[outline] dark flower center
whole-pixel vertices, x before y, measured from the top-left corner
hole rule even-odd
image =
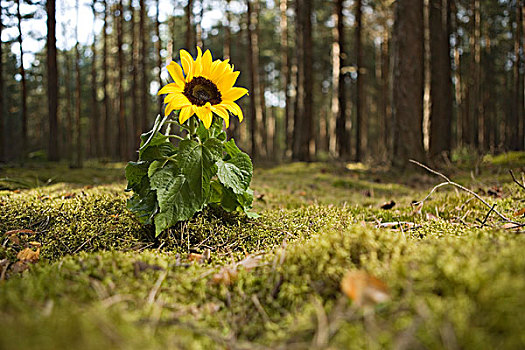
[[[190,82],[185,84],[185,87],[183,93],[193,105],[202,106],[209,102],[212,105],[220,104],[222,101],[220,92],[215,84],[211,81],[203,77],[194,77]]]

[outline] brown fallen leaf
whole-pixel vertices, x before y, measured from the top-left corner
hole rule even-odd
[[[66,193],[63,197],[62,195],[62,199],[70,199],[75,197],[76,195],[76,193]]]
[[[380,208],[386,210],[392,209],[396,204],[395,201],[391,200],[391,201],[386,202],[382,204],[381,204]]]
[[[193,253],[189,253],[188,256],[188,260],[190,261],[194,261],[199,263],[203,263],[208,262],[211,258],[211,251],[210,249],[206,249],[203,253],[204,254]]]
[[[237,270],[235,266],[228,266],[224,267],[217,273],[212,276],[212,282],[216,284],[220,284],[229,285],[236,280],[238,274]]]
[[[244,259],[238,262],[224,267],[217,273],[212,276],[212,282],[216,284],[220,284],[229,285],[236,280],[238,273],[238,267],[243,267],[247,272],[261,265],[262,255],[253,256],[249,255]]]
[[[40,248],[39,249],[38,247],[36,251],[34,251],[30,248],[25,248],[17,254],[17,259],[21,262],[27,262],[34,263],[38,261],[39,260]]]
[[[525,207],[523,208],[522,209],[515,212],[514,215],[514,216],[518,216],[525,215]]]
[[[382,281],[364,271],[357,270],[359,271],[348,271],[341,281],[341,289],[353,302],[357,307],[370,306],[390,300],[390,294],[387,285]]]

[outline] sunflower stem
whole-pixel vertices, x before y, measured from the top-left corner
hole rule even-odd
[[[177,135],[165,135],[169,138],[174,138],[178,140],[183,140],[185,139]]]
[[[190,124],[189,122],[190,130],[189,129],[190,139],[194,139],[195,137],[196,131],[196,127],[197,127],[195,122],[195,118],[190,118],[189,120]]]

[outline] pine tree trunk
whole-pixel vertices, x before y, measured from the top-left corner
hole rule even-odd
[[[21,26],[22,21],[22,17],[20,7],[21,0],[16,0],[17,8],[17,26],[19,34],[18,39],[20,54],[20,67],[19,69],[21,77],[21,118],[22,124],[21,147],[21,154],[22,158],[26,157],[28,150],[28,131],[27,127],[28,122],[27,117],[27,97],[26,74],[24,64],[23,38]]]
[[[514,54],[515,58],[514,67],[514,115],[513,122],[515,123],[511,128],[513,129],[512,136],[512,144],[511,148],[514,150],[524,150],[524,125],[525,121],[524,110],[524,85],[523,74],[520,70],[522,65],[521,54],[524,48],[523,43],[523,8],[525,4],[523,0],[517,0],[515,13],[516,21],[516,26],[514,38]]]
[[[280,39],[281,61],[281,66],[282,88],[285,98],[284,116],[285,130],[285,152],[291,148],[293,121],[290,106],[291,108],[291,100],[289,92],[290,77],[291,71],[290,66],[290,62],[288,54],[289,49],[288,40],[288,31],[287,0],[280,0]]]
[[[450,55],[450,44],[448,26],[447,22],[449,9],[447,5],[447,0],[430,0],[429,7],[430,49],[430,68],[431,72],[430,91],[430,99],[431,103],[430,114],[430,143],[429,152],[431,158],[436,159],[444,155],[448,158],[451,150],[452,98],[451,66]]]
[[[47,0],[46,4],[47,20],[47,43],[46,47],[47,65],[47,86],[48,108],[49,131],[48,158],[51,161],[59,161],[58,138],[58,117],[57,113],[58,107],[58,82],[57,63],[56,40],[56,21],[55,17],[56,13],[56,4],[55,0]]]
[[[257,12],[253,11],[252,0],[247,0],[247,11],[248,29],[247,33],[248,37],[248,60],[250,79],[250,105],[251,127],[251,136],[252,138],[251,151],[253,159],[263,158],[266,156],[261,137],[261,128],[263,121],[263,115],[260,100],[260,86],[258,70],[259,62],[258,54],[259,50],[258,43],[258,38],[256,30],[258,24],[257,21]]]
[[[356,147],[355,160],[360,162],[363,158],[363,147],[366,140],[366,136],[364,130],[363,108],[364,106],[364,78],[365,70],[363,66],[362,37],[362,0],[356,0],[355,5],[356,6],[355,13],[355,44],[357,73],[358,71],[356,89]]]
[[[142,129],[141,121],[139,117],[137,95],[139,67],[138,68],[139,60],[139,39],[137,34],[136,23],[137,12],[133,5],[133,0],[130,0],[129,5],[132,15],[131,20],[132,42],[132,62],[131,67],[132,71],[131,74],[132,78],[130,95],[132,104],[131,115],[133,130],[133,137],[132,139],[133,143],[131,146],[132,153],[130,154],[131,158],[136,158],[135,149],[139,147],[140,141],[140,136],[143,130]]]
[[[231,0],[226,0],[225,9],[225,15],[227,22],[227,23],[224,27],[224,32],[223,53],[223,59],[229,59],[231,55],[231,30],[230,26],[231,26],[232,15],[230,9],[230,4]]]
[[[99,110],[97,94],[98,85],[97,82],[97,49],[96,44],[97,40],[93,40],[91,47],[92,53],[91,76],[91,112],[92,110],[90,123],[91,131],[91,140],[90,144],[91,150],[90,155],[96,158],[101,155],[100,129],[99,122]],[[95,29],[95,24],[97,15],[96,10],[96,0],[93,0],[91,6],[94,19],[93,20],[93,28]],[[93,30],[93,37],[96,38],[96,33],[94,29]]]
[[[297,41],[301,43],[298,53],[298,91],[296,104],[297,108],[294,125],[294,148],[292,158],[299,161],[311,161],[314,148],[313,97],[312,91],[313,87],[312,72],[312,24],[311,19],[312,11],[311,2],[307,0],[296,0],[296,11],[298,23],[298,31],[299,35]]]
[[[204,5],[203,0],[200,0],[200,9],[198,19],[195,19],[196,35],[195,34],[196,40],[196,45],[202,48],[203,48],[202,26],[202,21],[204,13]]]
[[[162,86],[162,58],[161,53],[162,47],[162,43],[160,35],[160,13],[159,4],[160,0],[156,0],[156,18],[155,33],[157,37],[157,41],[155,47],[156,48],[157,66],[159,70],[159,74],[158,78],[159,86]],[[159,108],[158,114],[163,115],[164,114],[163,107],[163,99],[157,96],[158,102],[158,110]]]
[[[79,7],[79,0],[76,1],[77,23],[76,28],[75,61],[76,84],[75,91],[75,109],[76,131],[76,159],[75,166],[82,169],[83,163],[83,150],[81,116],[81,88],[80,65],[80,58],[78,33]]]
[[[123,0],[119,0],[117,9],[118,13],[118,17],[115,19],[117,23],[117,45],[118,79],[118,154],[121,160],[127,159],[127,129],[125,115],[124,92],[124,56],[122,48],[123,42],[123,29],[124,21]]]
[[[187,50],[191,50],[192,49],[194,45],[193,18],[193,0],[187,0],[187,4],[185,8],[186,23],[185,44]]]
[[[390,78],[390,55],[389,51],[390,43],[389,33],[385,29],[381,44],[381,96],[382,94],[381,103],[381,109],[382,117],[380,137],[383,137],[383,148],[381,149],[385,156],[385,160],[391,159],[391,132],[392,128],[391,121],[391,106],[390,99],[391,101]]]
[[[4,133],[5,125],[4,109],[5,103],[4,88],[3,65],[3,53],[4,43],[0,39],[0,162],[4,162],[6,160],[5,153],[5,142],[4,137],[5,137]],[[3,27],[2,16],[0,16],[0,38],[1,38],[2,32]],[[2,8],[0,3],[0,12],[1,14]]]
[[[394,152],[393,165],[398,168],[404,169],[409,163],[409,159],[424,160],[425,155],[423,147],[422,125],[423,114],[424,55],[423,42],[424,32],[423,2],[419,0],[401,0],[397,1],[394,29],[395,52],[394,57],[394,95],[393,104],[395,121],[394,126]],[[410,51],[410,55],[405,54]]]
[[[336,23],[337,23],[334,29],[334,41],[337,41],[339,52],[337,57],[333,59],[338,61],[339,69],[333,71],[333,75],[337,74],[337,86],[333,86],[334,92],[337,96],[337,109],[332,111],[335,113],[336,123],[335,131],[336,137],[336,147],[340,158],[347,159],[350,155],[350,135],[347,129],[347,116],[346,111],[347,107],[346,94],[346,85],[342,69],[344,65],[346,56],[345,49],[344,21],[343,10],[344,0],[337,0],[335,5]]]
[[[147,61],[146,63],[147,55],[146,43],[147,38],[145,25],[147,18],[146,9],[146,5],[145,0],[142,0],[139,2],[140,6],[139,36],[140,44],[139,71],[141,74],[141,82],[140,95],[141,111],[142,122],[141,129],[145,131],[149,129],[150,126],[148,120],[148,97],[149,91],[148,91],[147,68]]]
[[[111,136],[111,124],[110,103],[108,93],[108,36],[107,32],[108,20],[108,5],[107,0],[104,0],[104,14],[103,37],[103,90],[104,120],[103,125],[104,149],[103,153],[106,157],[110,156],[112,147]]]

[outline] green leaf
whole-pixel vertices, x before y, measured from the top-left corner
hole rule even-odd
[[[168,160],[167,159],[162,161],[158,160],[151,162],[151,164],[149,166],[147,173],[148,177],[150,177],[151,178],[156,171],[162,168],[166,164]]]
[[[155,191],[149,191],[148,195],[142,196],[138,194],[134,194],[127,202],[127,208],[134,212],[138,219],[142,224],[153,224],[153,217],[157,214],[158,210],[158,206]]]
[[[146,161],[151,161],[164,159],[166,157],[170,157],[174,155],[177,151],[177,149],[174,145],[169,142],[165,142],[162,144],[148,147],[139,153],[139,159]]]
[[[243,153],[237,146],[234,139],[233,138],[226,142],[224,144],[224,148],[226,153],[232,157],[233,157],[240,153]]]
[[[165,229],[176,224],[177,222],[189,219],[197,212],[201,210],[208,201],[210,193],[210,182],[216,171],[215,163],[222,153],[222,143],[211,139],[203,145],[192,140],[182,140],[179,145],[179,151],[175,157],[175,161],[168,164],[163,168],[155,172],[151,178],[151,188],[157,191],[157,199],[159,204],[160,212],[155,218],[156,233],[159,234]]]
[[[148,175],[149,162],[140,161],[138,162],[129,162],[125,169],[125,175],[128,181],[127,191],[133,189],[139,185],[144,177]]]
[[[227,161],[219,160],[217,163],[218,170],[217,175],[220,182],[224,185],[232,189],[235,194],[242,194],[248,187],[251,181],[253,171],[253,167],[250,159],[248,155],[244,153],[238,153],[233,157]]]

